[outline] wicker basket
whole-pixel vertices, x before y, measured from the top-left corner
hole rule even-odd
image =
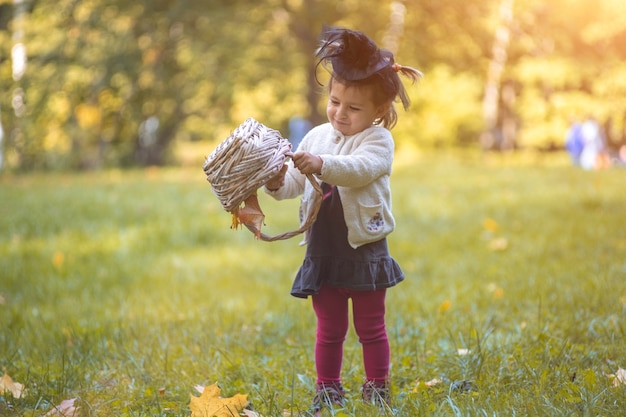
[[[225,210],[236,216],[241,204],[278,173],[291,153],[291,145],[289,141],[281,136],[280,132],[265,126],[254,119],[250,117],[234,130],[206,159],[203,165],[203,169],[212,188],[213,192],[217,197]],[[290,238],[307,230],[315,220],[321,201],[322,192],[317,181],[310,174],[307,177],[316,190],[319,198],[308,218],[298,230],[271,237],[251,229],[261,240],[272,241]]]

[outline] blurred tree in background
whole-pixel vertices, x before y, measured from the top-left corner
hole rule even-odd
[[[396,53],[397,62],[422,69],[427,78],[416,88],[409,88],[414,105],[393,131],[399,146],[442,147],[468,146],[504,150],[527,147],[543,148],[561,146],[569,121],[591,114],[606,124],[612,141],[624,140],[626,97],[626,15],[619,0],[524,0],[449,1],[369,0],[206,0],[202,2],[187,0],[0,0],[0,158],[5,169],[87,169],[111,166],[160,165],[171,162],[173,145],[183,141],[219,141],[248,116],[288,134],[288,120],[297,114],[318,123],[324,120],[324,93],[313,76],[313,55],[323,25],[340,25],[362,30]]]

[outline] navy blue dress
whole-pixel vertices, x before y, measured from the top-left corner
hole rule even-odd
[[[290,295],[301,298],[305,298],[318,292],[323,282],[331,286],[357,290],[373,290],[391,287],[404,280],[404,274],[395,260],[390,256],[386,238],[359,247],[355,249],[350,246],[347,239],[347,227],[344,219],[342,203],[337,188],[326,183],[322,183],[322,188],[324,195],[317,218],[309,230],[308,242],[304,261],[295,278]]]

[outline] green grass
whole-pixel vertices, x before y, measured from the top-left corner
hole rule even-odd
[[[70,174],[0,175],[0,369],[29,390],[21,399],[0,395],[0,415],[41,416],[65,398],[78,398],[82,416],[186,416],[192,387],[219,382],[224,396],[247,393],[256,411],[266,417],[306,410],[312,397],[315,376],[313,359],[314,317],[309,302],[289,297],[290,282],[304,255],[297,238],[271,243],[255,241],[247,230],[230,231],[230,220],[206,184],[200,165],[191,168]],[[407,274],[406,282],[388,292],[388,327],[392,350],[393,403],[399,416],[613,416],[626,410],[626,386],[614,386],[607,376],[626,366],[626,221],[625,170],[583,172],[570,167],[562,156],[552,157],[418,155],[411,159],[400,154],[392,179],[397,230],[388,238],[392,252]],[[358,402],[363,376],[360,347],[352,330],[345,345],[344,377],[350,400],[342,416],[378,415]],[[297,228],[297,201],[275,202],[262,196],[261,204],[266,214],[266,233],[273,234]],[[457,380],[472,380],[474,390],[462,393],[451,388]],[[440,377],[445,382],[427,389],[424,382]]]

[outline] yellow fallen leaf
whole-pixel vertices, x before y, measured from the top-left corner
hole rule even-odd
[[[52,260],[52,262],[55,268],[59,269],[63,266],[65,259],[65,255],[61,252],[58,251],[54,253]]]
[[[194,387],[201,393],[200,398],[190,394],[190,402],[189,407],[191,411],[191,417],[229,417],[238,416],[241,411],[248,405],[247,395],[239,394],[229,398],[219,397],[221,390],[217,383],[205,387],[199,386]]]
[[[504,294],[504,290],[501,288],[497,288],[493,293],[493,297],[496,299],[500,299],[502,298]]]
[[[504,293],[504,291],[502,288],[498,286],[494,283],[490,283],[487,287],[487,291],[491,293],[495,299],[499,299],[503,297]]]
[[[445,313],[451,306],[451,302],[450,300],[446,300],[440,304],[439,309],[439,313]]]
[[[486,231],[492,232],[495,232],[498,228],[498,224],[495,220],[491,218],[484,219],[483,226]]]
[[[624,369],[620,367],[615,374],[611,374],[607,377],[611,378],[614,386],[622,386],[626,385],[626,369]]]
[[[6,393],[11,393],[12,397],[17,399],[23,397],[21,396],[25,393],[25,389],[23,384],[13,381],[9,375],[5,373],[0,379],[0,395],[4,395]]]
[[[71,399],[67,399],[62,401],[58,406],[54,406],[52,410],[45,414],[45,417],[74,417],[78,416],[78,408],[75,404],[76,398]]]

